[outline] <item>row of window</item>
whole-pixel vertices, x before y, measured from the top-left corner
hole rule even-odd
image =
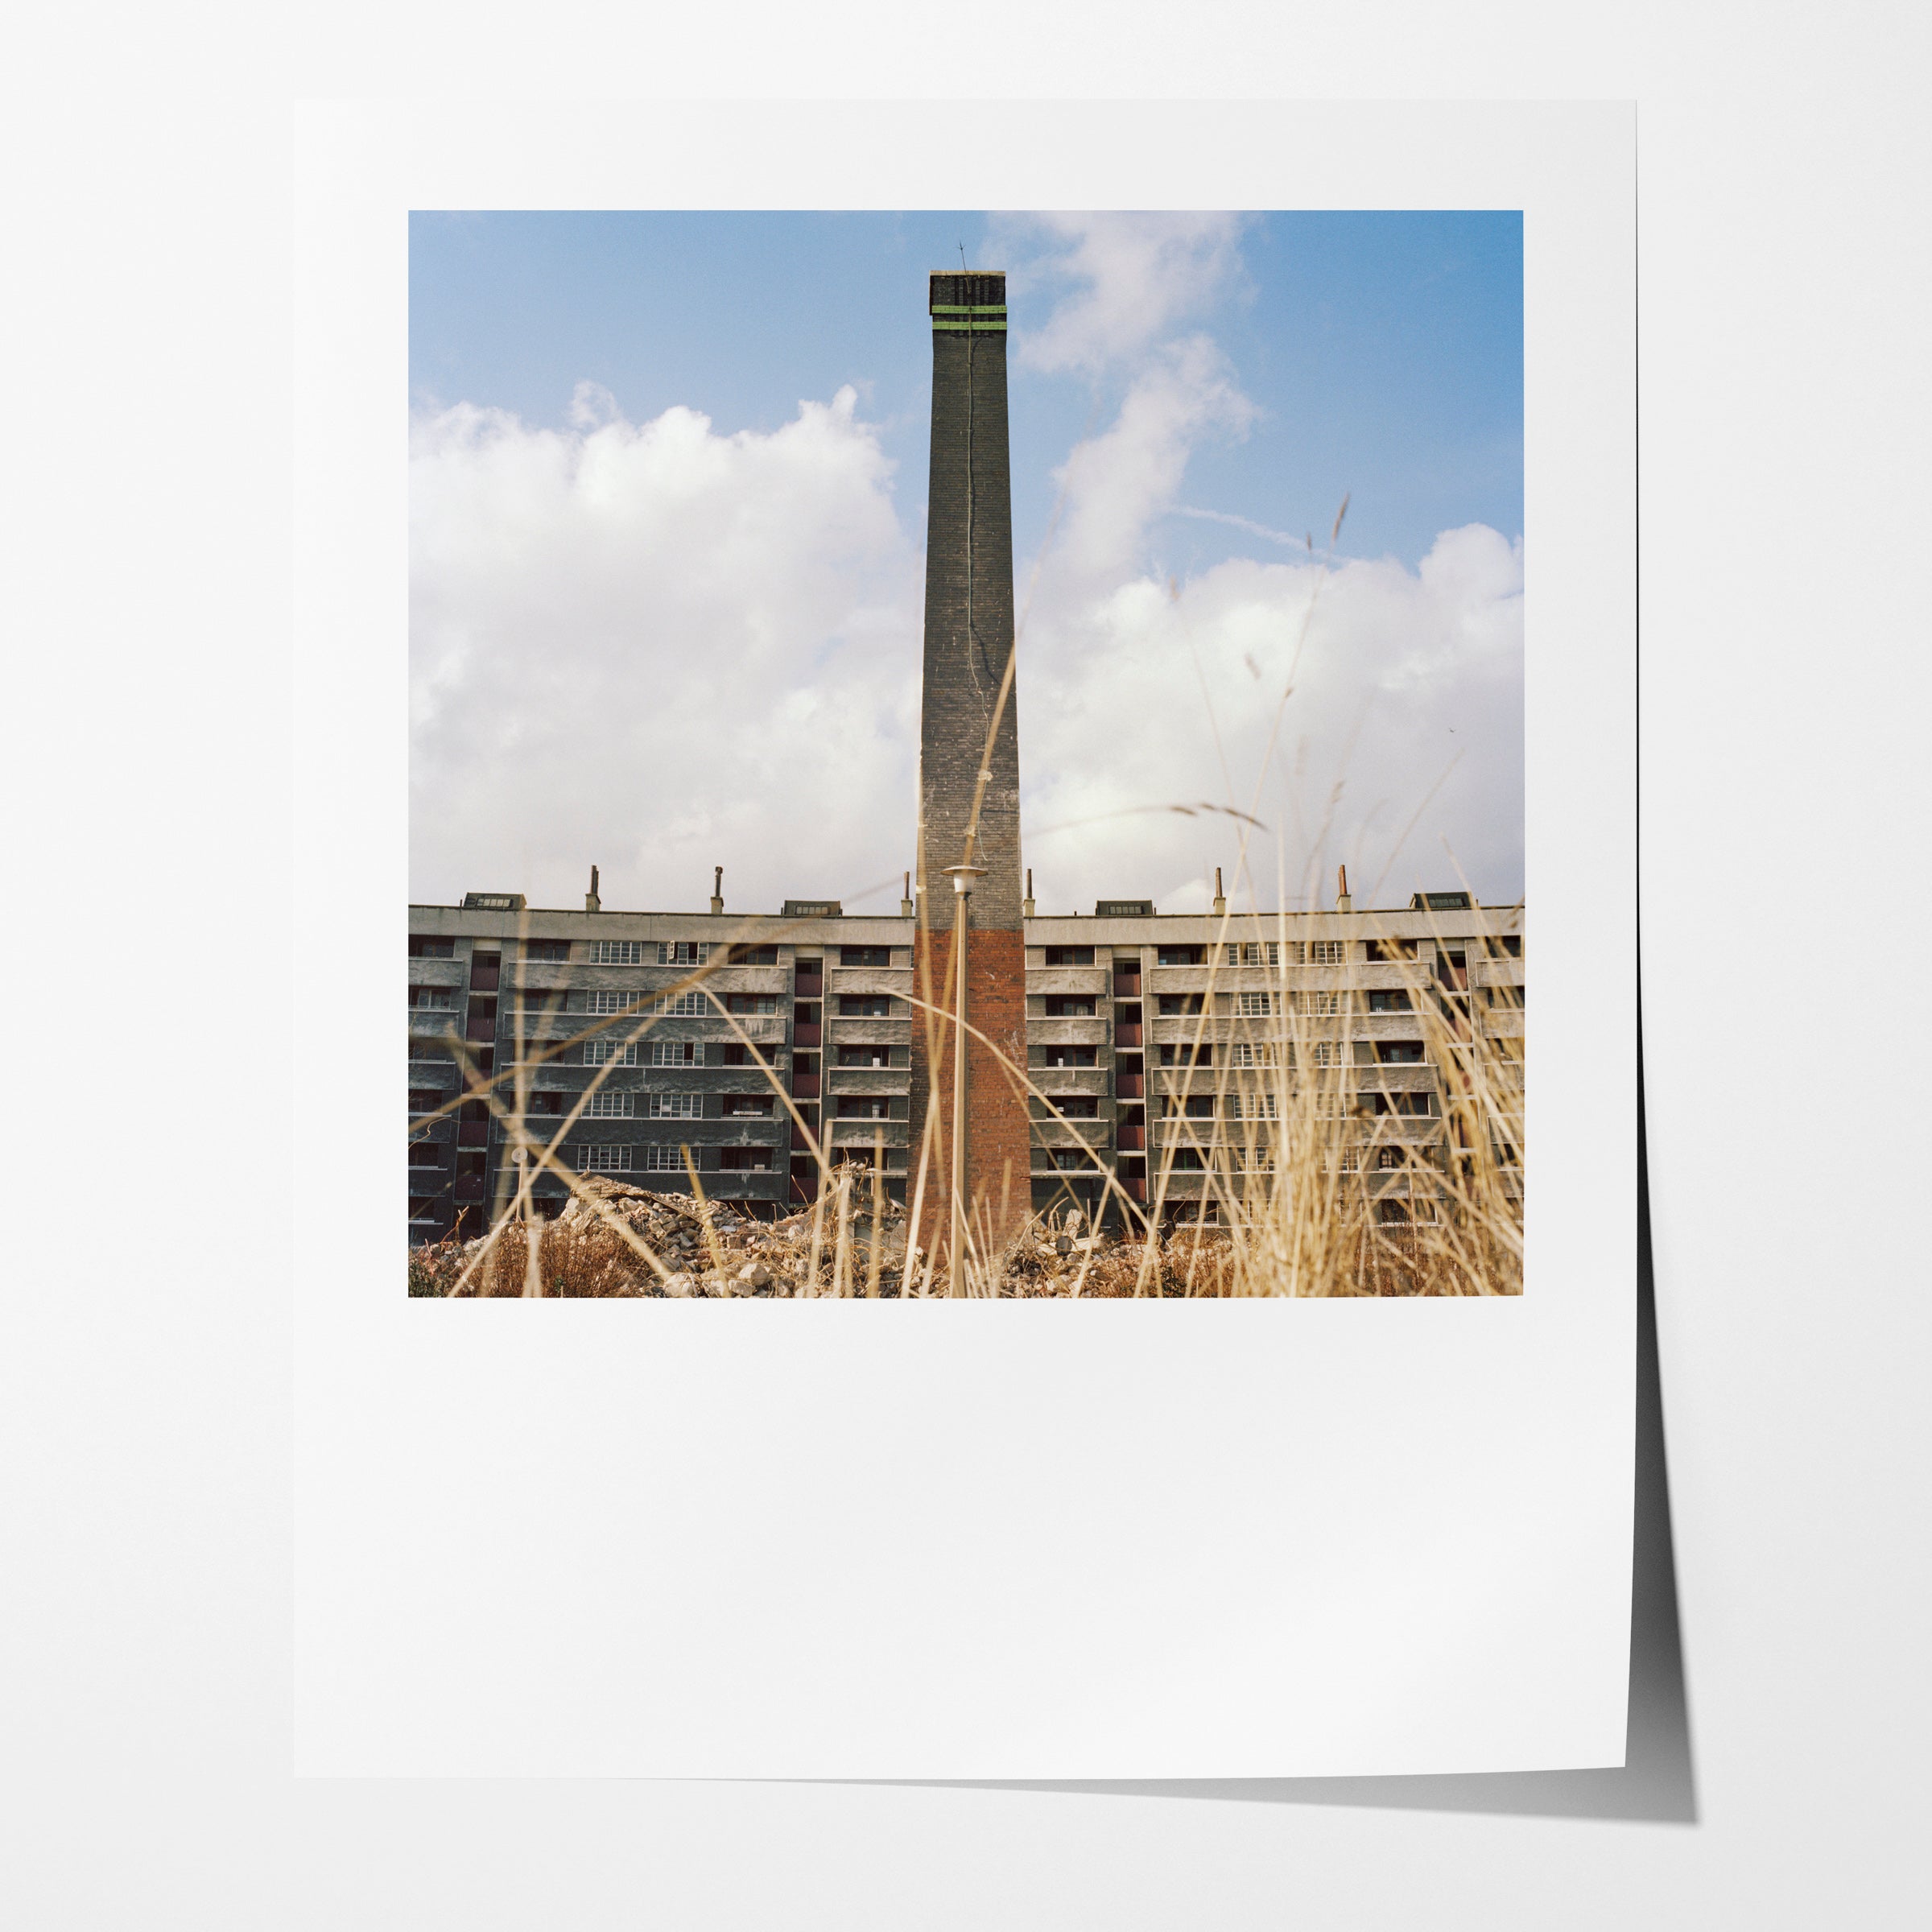
[[[565,1158],[568,1164],[585,1173],[661,1172],[681,1174],[686,1170],[687,1151],[691,1165],[701,1168],[709,1164],[704,1158],[705,1150],[668,1144],[584,1143]],[[774,1150],[767,1146],[720,1148],[715,1150],[717,1167],[726,1171],[770,1172],[774,1167]]]

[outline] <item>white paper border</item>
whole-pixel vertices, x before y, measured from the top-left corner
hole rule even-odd
[[[1633,111],[1626,106],[1212,104],[319,105],[299,117],[296,171],[296,983],[298,1043],[295,1617],[296,1766],[303,1773],[1005,1778],[1249,1777],[1544,1768],[1621,1762],[1628,1637],[1635,1220]],[[456,207],[1520,207],[1525,213],[1528,886],[1537,942],[1528,1294],[1508,1303],[952,1305],[409,1302],[401,1291],[394,993],[405,904],[407,210]]]

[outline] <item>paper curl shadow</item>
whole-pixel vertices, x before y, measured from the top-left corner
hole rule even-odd
[[[1639,1022],[1637,1320],[1632,1625],[1626,1763],[1623,1768],[1512,1773],[1265,1779],[1143,1781],[973,1781],[971,1788],[1541,1815],[1689,1824],[1699,1819],[1682,1649],[1659,1375]],[[906,1781],[947,1784],[963,1781]]]

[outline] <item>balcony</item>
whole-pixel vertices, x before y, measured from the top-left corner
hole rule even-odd
[[[1144,1126],[1121,1125],[1117,1130],[1116,1144],[1121,1152],[1138,1152],[1145,1150],[1146,1145],[1146,1133]]]
[[[820,1097],[821,1086],[819,1075],[814,1074],[794,1073],[790,1090],[793,1099],[816,1100]]]
[[[489,1141],[489,1124],[487,1121],[461,1121],[458,1133],[458,1145],[464,1147],[486,1146]]]
[[[798,1001],[821,1000],[824,993],[824,980],[822,975],[808,976],[803,972],[795,974],[792,996]]]
[[[812,1050],[822,1046],[823,1030],[822,1025],[799,1023],[793,1027],[792,1044],[795,1049]]]
[[[910,1068],[906,1067],[835,1066],[827,1069],[830,1090],[835,1093],[881,1093],[903,1095],[910,1092]]]
[[[473,963],[469,979],[469,989],[473,993],[496,993],[499,988],[501,972],[500,963],[493,962],[487,965]]]
[[[1143,1046],[1143,1026],[1138,1023],[1125,1023],[1116,1027],[1114,1044],[1119,1050],[1138,1050]]]
[[[1137,1100],[1145,1098],[1146,1087],[1145,1074],[1131,1074],[1123,1073],[1116,1075],[1115,1088],[1117,1097],[1125,1100]]]
[[[1075,995],[1099,998],[1103,996],[1106,982],[1104,968],[1055,968],[1030,967],[1026,975],[1026,991],[1030,995],[1045,996]]]

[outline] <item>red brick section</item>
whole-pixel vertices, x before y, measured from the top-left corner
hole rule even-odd
[[[990,1223],[996,1245],[1015,1233],[1030,1216],[1029,1114],[1025,1096],[1000,1056],[1022,1071],[1026,1064],[1024,940],[1019,931],[968,931],[967,954],[968,1022],[997,1046],[968,1038],[968,1208],[976,1231]],[[925,1015],[914,1011],[912,1028],[912,1116],[906,1199],[909,1208],[915,1185],[927,1095],[937,1100],[939,1118],[927,1166],[920,1228],[914,1238],[921,1246],[939,1253],[943,1267],[950,1250],[954,1034],[949,1020],[935,1027],[936,1063],[928,1062]],[[930,944],[928,968],[933,1004],[951,1006],[952,935],[942,931],[922,935],[921,946]]]

